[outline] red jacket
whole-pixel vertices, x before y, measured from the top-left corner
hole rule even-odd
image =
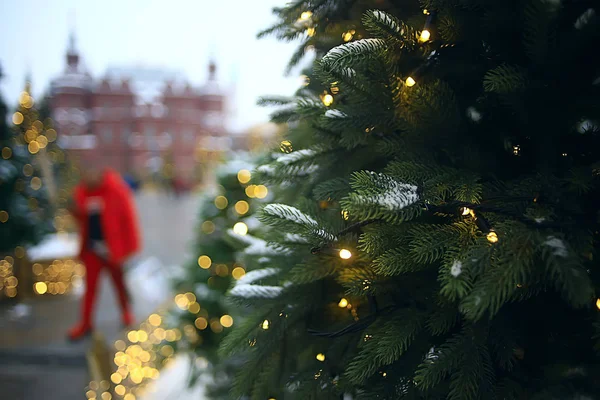
[[[88,226],[89,222],[86,207],[88,200],[93,197],[100,197],[103,202],[103,210],[101,214],[101,225],[103,236],[109,251],[109,261],[120,265],[129,257],[140,249],[140,238],[133,197],[127,185],[115,171],[108,169],[104,171],[101,184],[95,188],[89,188],[81,184],[75,186],[74,197],[76,209],[74,213],[80,227],[81,249],[82,254],[86,250],[88,234]]]

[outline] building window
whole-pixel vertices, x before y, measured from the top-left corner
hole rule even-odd
[[[192,130],[190,129],[185,129],[183,132],[183,142],[186,144],[192,144],[194,141],[194,134]]]
[[[108,128],[104,128],[102,132],[102,139],[104,143],[112,143],[113,138],[113,134],[111,128],[107,127]]]
[[[122,142],[125,143],[129,143],[129,138],[131,134],[131,133],[130,129],[126,128],[125,127],[122,131],[121,138]]]
[[[156,139],[155,134],[155,130],[153,126],[146,126],[144,130],[145,141],[148,148],[153,149],[157,147]]]

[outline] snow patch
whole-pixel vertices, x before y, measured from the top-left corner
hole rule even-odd
[[[545,245],[552,248],[553,250],[553,255],[565,258],[569,255],[568,254],[566,246],[562,240],[553,236],[548,236],[546,241],[544,242],[544,246]]]
[[[237,281],[237,283],[242,284],[249,284],[258,280],[277,274],[280,270],[277,268],[264,268],[262,269],[255,270],[248,272]]]
[[[581,30],[584,26],[588,24],[591,19],[595,16],[595,10],[591,8],[589,8],[577,18],[576,22],[574,23],[574,27],[579,30]]]
[[[284,165],[288,165],[306,158],[314,157],[318,153],[312,149],[301,149],[303,150],[298,150],[278,157],[276,162],[280,163]]]
[[[472,106],[467,108],[467,115],[471,120],[475,122],[479,122],[481,120],[482,116],[480,112]]]
[[[450,271],[451,275],[456,278],[462,273],[462,262],[458,260],[454,260],[453,264]]]
[[[275,167],[272,165],[268,164],[266,165],[262,165],[257,168],[257,171],[261,173],[263,173],[267,175],[274,175],[275,171]]]
[[[276,249],[272,247],[265,241],[247,234],[245,235],[240,235],[236,233],[229,229],[227,231],[228,235],[237,239],[248,245],[244,250],[244,254],[251,255],[268,255],[287,254],[290,252],[288,250]]]
[[[31,262],[70,258],[75,258],[79,254],[80,246],[80,241],[76,235],[68,234],[54,234],[48,236],[39,244],[28,249],[27,252],[29,258]]]
[[[347,117],[347,115],[341,111],[337,109],[330,109],[326,111],[325,116],[325,117],[330,118],[343,118]]]
[[[306,238],[299,234],[295,234],[287,233],[285,235],[285,239],[287,242],[298,243],[308,243],[308,241]]]
[[[246,284],[236,284],[234,288],[231,288],[230,295],[237,297],[246,298],[275,298],[279,296],[283,290],[283,288],[278,286],[266,286]]]
[[[419,199],[417,192],[417,186],[410,184],[400,183],[388,176],[380,173],[370,172],[374,179],[376,185],[385,190],[385,192],[383,193],[367,196],[356,196],[360,203],[375,204],[382,206],[391,211],[400,210],[412,204],[416,203]]]
[[[317,226],[318,222],[308,215],[302,212],[298,209],[294,207],[288,205],[282,204],[270,204],[265,206],[263,210],[266,214],[284,219],[302,225],[308,225]]]

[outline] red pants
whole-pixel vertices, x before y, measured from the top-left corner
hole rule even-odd
[[[96,298],[96,294],[98,286],[98,281],[101,270],[105,267],[109,271],[116,289],[120,306],[124,317],[129,311],[129,300],[127,291],[124,283],[123,274],[121,266],[106,261],[102,259],[94,253],[89,251],[84,251],[81,255],[81,261],[85,264],[86,270],[86,288],[82,305],[82,321],[85,326],[91,326],[92,322],[92,315]]]

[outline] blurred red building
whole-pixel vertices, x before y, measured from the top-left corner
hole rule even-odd
[[[101,157],[122,174],[127,173],[142,179],[152,174],[166,171],[184,181],[191,182],[197,179],[195,167],[200,160],[212,151],[226,151],[231,142],[225,131],[225,97],[216,81],[216,64],[210,61],[208,81],[201,87],[192,87],[179,72],[161,69],[143,68],[110,68],[102,79],[94,79],[83,66],[71,35],[66,57],[66,67],[62,74],[51,82],[50,108],[59,136],[59,143],[73,158],[83,160],[92,157]]]

